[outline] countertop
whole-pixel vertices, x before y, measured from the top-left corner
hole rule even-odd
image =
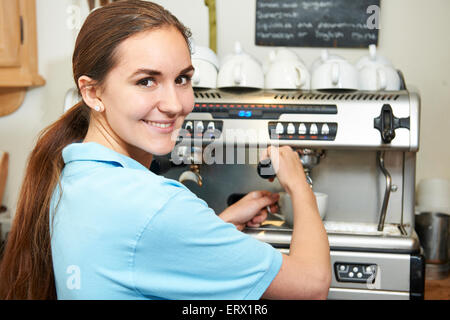
[[[447,278],[439,280],[426,280],[425,283],[425,288],[424,299],[427,300],[450,300],[450,274]]]

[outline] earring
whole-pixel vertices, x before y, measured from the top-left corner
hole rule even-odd
[[[95,111],[100,112],[101,108],[99,105],[97,105],[94,107]]]

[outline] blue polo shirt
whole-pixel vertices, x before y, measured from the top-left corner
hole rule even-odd
[[[96,143],[73,143],[63,149],[64,168],[62,172],[60,186],[55,189],[51,203],[50,218],[52,256],[58,299],[259,299],[279,271],[282,260],[281,253],[268,244],[259,241],[237,230],[235,226],[220,219],[208,205],[179,182],[156,175],[134,160]]]

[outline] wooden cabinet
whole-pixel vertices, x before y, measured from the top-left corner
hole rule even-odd
[[[25,93],[28,87],[41,86],[45,84],[45,80],[38,74],[37,47],[36,20],[36,5],[35,0],[0,0],[0,116],[8,114],[14,111],[22,104]]]
[[[0,31],[0,67],[20,67],[20,56],[21,34],[21,20],[18,1],[14,1],[0,0],[0,22],[1,26]]]

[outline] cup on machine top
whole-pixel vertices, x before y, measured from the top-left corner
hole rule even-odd
[[[196,46],[191,40],[191,47],[193,52],[192,57],[192,64],[195,69],[192,80],[192,86],[195,88],[209,88],[209,89],[217,87],[217,77],[219,68],[219,64],[218,59],[216,55],[210,48],[201,46]]]
[[[270,51],[269,56],[264,66],[265,72],[265,89],[302,89],[306,90],[310,89],[310,84],[311,78],[309,70],[300,58],[292,50],[284,48],[278,48],[278,49]]]
[[[391,91],[400,90],[401,84],[401,80],[397,71],[389,60],[376,52],[376,46],[373,44],[369,46],[369,55],[361,57],[356,63],[356,67],[358,71],[358,84],[360,90],[375,91]]]
[[[233,87],[250,88],[262,89],[264,86],[264,73],[261,64],[253,57],[245,52],[239,42],[235,43],[234,53],[225,57],[220,68],[217,79],[217,88],[229,88]]]
[[[342,57],[334,55],[329,55],[327,50],[323,50],[320,58],[313,63],[311,81],[311,89],[320,90],[336,90],[334,89],[354,90],[358,90],[358,75],[356,67]]]

